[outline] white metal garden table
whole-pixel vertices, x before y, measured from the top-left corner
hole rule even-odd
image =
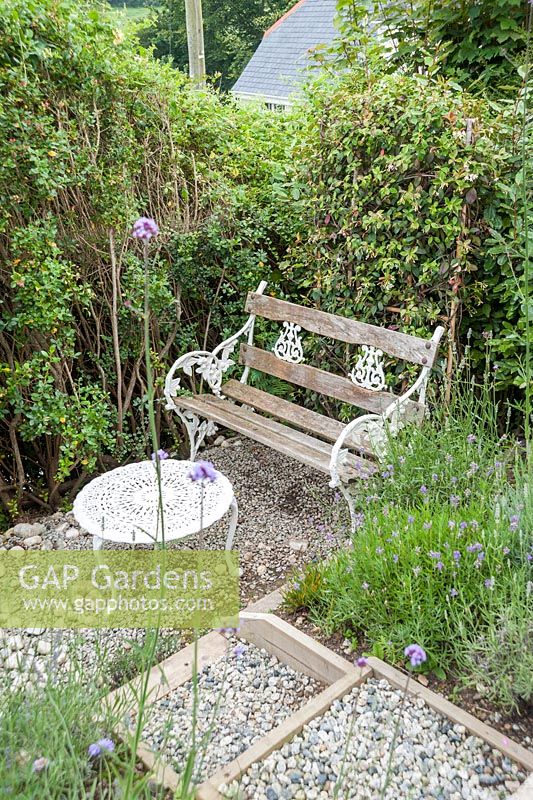
[[[93,549],[100,550],[104,540],[133,544],[149,544],[162,543],[162,535],[159,508],[159,495],[156,466],[153,461],[143,461],[112,470],[94,479],[82,489],[74,501],[73,512],[78,523],[93,535]],[[231,511],[225,548],[231,550],[238,517],[238,507],[231,483],[223,473],[217,472],[216,480],[194,481],[188,476],[195,463],[187,460],[166,459],[160,461],[161,486],[164,514],[164,540],[168,541],[183,538],[200,532],[222,518],[227,512]]]

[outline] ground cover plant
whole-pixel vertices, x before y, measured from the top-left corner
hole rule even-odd
[[[419,429],[410,428],[389,444],[388,454],[376,475],[365,474],[355,489],[359,506],[358,527],[349,547],[334,553],[331,558],[295,577],[285,599],[291,608],[307,607],[313,621],[329,633],[340,630],[356,644],[362,641],[368,652],[393,663],[400,663],[406,640],[420,642],[428,656],[425,668],[440,677],[455,676],[464,685],[476,685],[506,709],[526,706],[533,698],[533,625],[533,544],[531,518],[533,503],[530,479],[520,443],[498,429],[494,407],[487,392],[476,398],[474,385],[468,384],[447,409],[443,406]]]

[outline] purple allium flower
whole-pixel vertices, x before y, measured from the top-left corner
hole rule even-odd
[[[453,557],[455,561],[459,561],[461,557],[461,555],[460,551],[456,550],[454,550],[453,553]]]
[[[458,593],[457,589],[453,588],[451,588],[449,593],[451,597],[455,597],[459,594]]]
[[[109,753],[114,751],[115,747],[114,742],[109,738],[103,738],[88,746],[88,753],[90,757],[95,758],[107,752]]]
[[[439,571],[443,571],[442,570],[444,566],[444,565],[442,561],[438,561],[435,566]]]
[[[155,462],[157,457],[158,460],[164,460],[168,458],[169,458],[169,453],[163,449],[159,449],[156,453],[152,453],[151,458],[152,461]]]
[[[437,551],[429,551],[429,554],[430,558],[435,559],[440,559],[441,557],[441,553]]]
[[[424,485],[422,485],[419,490],[422,495],[426,495],[428,491],[426,486]]]
[[[415,668],[419,666],[426,661],[427,657],[425,652],[422,647],[417,644],[411,644],[405,648],[404,655],[410,660],[411,666]]]
[[[469,434],[467,437],[467,442],[471,444],[475,442],[477,437],[473,434]]]
[[[361,668],[362,668],[368,664],[368,660],[364,657],[359,657],[356,661],[356,665]]]
[[[495,586],[494,585],[495,582],[493,577],[486,579],[484,582],[484,586],[489,589],[491,589]]]
[[[408,524],[412,524],[413,523],[415,518],[414,517],[413,515],[408,515],[407,520]]]
[[[211,462],[207,461],[198,461],[194,465],[187,476],[193,481],[197,481],[208,480],[212,482],[216,480],[218,476],[218,473]]]
[[[240,643],[234,647],[233,652],[233,653],[237,658],[241,656],[245,653],[247,648],[244,644]]]
[[[510,549],[508,547],[504,547],[502,552],[503,552],[504,555],[508,555],[510,553]]]
[[[428,521],[423,523],[423,529],[427,530],[431,529],[432,525],[432,521]]]
[[[456,508],[458,507],[460,500],[460,498],[456,495],[452,494],[449,499],[451,505]]]
[[[40,757],[35,759],[32,765],[32,772],[37,773],[41,772],[48,767],[50,762],[48,758],[44,757]]]
[[[137,238],[145,241],[149,241],[154,236],[158,235],[159,229],[156,223],[153,219],[146,217],[141,217],[133,224],[132,237]]]

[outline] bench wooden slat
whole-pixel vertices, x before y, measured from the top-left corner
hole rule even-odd
[[[260,411],[325,439],[334,443],[345,427],[345,424],[282,398],[272,395],[253,387],[243,384],[239,381],[232,379],[225,383],[221,388],[222,394],[234,400],[251,406]],[[346,439],[345,446],[353,448],[361,452],[368,457],[375,457],[370,444],[367,438],[353,436]]]
[[[410,335],[340,316],[252,292],[248,294],[245,309],[248,313],[257,315],[273,321],[289,321],[300,325],[303,329],[319,335],[356,345],[367,344],[378,348],[391,356],[416,364],[429,367],[433,365],[438,351],[438,343]]]
[[[354,405],[371,413],[382,414],[386,409],[396,398],[394,394],[382,391],[374,392],[355,385],[350,379],[330,373],[308,365],[289,363],[281,360],[274,355],[266,351],[247,344],[241,344],[240,351],[240,363],[291,383]],[[417,403],[407,400],[406,407],[415,414],[420,407]]]
[[[204,417],[257,441],[322,472],[329,473],[329,460],[332,447],[325,443],[317,441],[306,435],[244,409],[240,409],[237,416],[235,405],[227,400],[206,395],[191,397],[181,396],[174,402],[183,408],[187,408]],[[368,469],[369,462],[350,453],[346,465],[357,474],[358,469]],[[294,437],[294,433],[302,437],[298,442]]]
[[[254,424],[264,428],[269,433],[276,433],[299,444],[313,449],[323,453],[329,458],[331,451],[331,446],[323,440],[311,437],[307,434],[267,417],[257,414],[253,411],[231,403],[229,406],[231,413],[246,422],[249,422],[252,414]],[[206,394],[201,396],[203,401],[220,408],[222,403],[224,407],[228,407],[228,401],[212,395]]]

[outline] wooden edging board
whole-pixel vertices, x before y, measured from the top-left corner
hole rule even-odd
[[[293,668],[324,683],[326,688],[231,762],[223,766],[196,788],[196,800],[224,800],[218,787],[238,779],[254,762],[262,760],[296,735],[312,719],[325,713],[333,701],[349,693],[351,689],[372,677],[385,679],[393,686],[404,690],[407,678],[405,674],[377,658],[369,657],[367,666],[360,669],[272,613],[266,613],[261,609],[276,607],[281,596],[278,590],[240,614],[239,637],[262,648]],[[486,742],[533,774],[533,753],[505,736],[415,680],[410,679],[408,690],[409,694],[421,697],[431,708],[456,723],[461,724],[472,734]],[[193,667],[193,645],[189,645],[152,669],[149,676],[150,695],[148,703],[152,703],[168,694],[191,679]],[[137,754],[157,782],[175,792],[179,782],[179,776],[163,759],[146,744],[141,742]],[[222,656],[227,646],[225,637],[221,633],[211,632],[198,641],[198,663],[201,668]],[[110,703],[126,703],[127,708],[132,708],[139,679],[111,693],[107,698]],[[533,790],[530,777],[513,796],[513,800],[533,800]],[[117,733],[127,738],[127,731],[123,729]]]

